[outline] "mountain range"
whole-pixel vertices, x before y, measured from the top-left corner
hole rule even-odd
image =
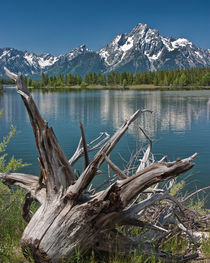
[[[50,75],[66,74],[70,73],[75,74],[79,74],[83,76],[89,72],[96,72],[107,73],[113,71],[121,72],[126,71],[134,73],[141,71],[154,71],[166,69],[202,67],[206,67],[210,66],[210,49],[205,50],[195,46],[192,42],[184,38],[180,38],[164,37],[159,34],[158,30],[149,28],[146,24],[140,23],[129,32],[117,35],[114,40],[98,51],[94,51],[89,49],[84,45],[78,47],[68,53],[63,55],[55,56],[48,54],[37,55],[26,51],[22,51],[11,48],[0,48],[0,77],[6,77],[3,68],[5,66],[15,73],[20,72],[27,76],[31,76],[34,78],[39,78],[42,72],[47,73]]]

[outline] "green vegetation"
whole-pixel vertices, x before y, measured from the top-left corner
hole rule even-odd
[[[75,75],[71,74],[65,75],[61,74],[56,77],[55,75],[49,76],[46,74],[42,73],[40,82],[31,79],[31,78],[26,79],[28,87],[66,87],[64,86],[73,87],[77,86],[84,87],[96,86],[107,87],[128,87],[132,88],[134,87],[138,88],[139,85],[150,85],[150,88],[160,86],[170,87],[205,86],[210,86],[210,68],[193,68],[191,69],[165,70],[154,72],[139,72],[135,74],[125,71],[121,73],[117,72],[113,72],[109,74],[105,74],[90,72],[84,76],[84,80],[80,75]]]
[[[15,82],[13,80],[4,78],[0,78],[0,85],[4,85],[3,84],[7,85],[11,84],[15,84]]]
[[[26,224],[21,215],[21,205],[23,201],[25,195],[25,191],[21,189],[9,188],[4,184],[3,180],[0,180],[0,241],[0,262],[6,262],[4,263],[15,262],[23,262],[24,258],[19,247],[19,243],[21,236]],[[0,144],[0,172],[7,172],[14,171],[27,165],[23,163],[21,159],[15,159],[13,155],[7,162],[7,155],[5,152],[8,144],[16,132],[16,128],[12,126],[11,127],[9,134],[4,138]]]
[[[12,84],[16,84],[15,83],[13,80],[2,78],[0,78],[0,93],[2,89],[4,84],[8,85]]]

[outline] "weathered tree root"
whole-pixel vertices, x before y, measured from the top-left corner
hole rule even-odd
[[[197,153],[183,160],[178,159],[173,162],[166,162],[165,158],[158,162],[150,164],[149,158],[152,144],[146,133],[142,130],[149,141],[149,145],[135,173],[129,176],[119,169],[108,157],[110,153],[133,121],[141,114],[150,111],[146,110],[138,110],[121,126],[110,139],[108,134],[103,133],[89,144],[86,143],[84,131],[81,124],[82,137],[73,157],[67,160],[52,130],[42,118],[32,97],[28,90],[21,74],[16,75],[5,68],[6,74],[17,82],[17,91],[21,96],[29,116],[33,130],[37,147],[40,155],[39,162],[41,173],[41,178],[32,175],[16,173],[4,174],[0,173],[0,178],[4,178],[8,183],[19,186],[29,191],[30,195],[26,197],[23,215],[28,222],[21,240],[22,249],[25,256],[30,256],[38,263],[49,262],[56,263],[67,257],[73,256],[78,246],[81,251],[89,249],[95,249],[101,251],[116,252],[120,254],[126,254],[131,251],[137,250],[146,257],[152,254],[163,262],[171,262],[175,260],[179,262],[185,262],[197,256],[197,254],[192,254],[188,256],[172,255],[156,249],[148,242],[144,240],[152,235],[160,240],[170,233],[171,229],[167,225],[164,220],[170,216],[166,211],[162,211],[164,214],[156,218],[156,222],[149,223],[139,219],[148,209],[161,200],[166,199],[173,203],[173,206],[167,204],[170,213],[175,208],[171,216],[175,215],[181,220],[185,217],[182,213],[186,213],[182,205],[174,201],[169,192],[158,188],[158,184],[154,189],[150,187],[166,180],[172,179],[194,167],[193,159],[197,156]],[[87,189],[89,185],[105,160],[116,174],[117,180],[112,182],[106,189],[99,192]],[[147,229],[144,235],[137,237],[126,236],[115,229],[119,225],[132,225]],[[83,155],[85,156],[84,170],[78,179],[72,166]],[[29,211],[32,200],[37,200],[41,205],[30,220]],[[93,160],[89,162],[88,151],[98,150]],[[139,203],[138,199],[140,194],[148,197]],[[142,245],[139,250],[140,241]]]

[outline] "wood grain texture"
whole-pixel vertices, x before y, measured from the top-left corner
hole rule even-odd
[[[151,141],[144,131],[142,130],[148,140],[149,144],[140,164],[135,173],[128,177],[108,157],[120,139],[134,121],[142,114],[150,110],[138,110],[109,138],[108,133],[103,133],[89,144],[86,143],[83,127],[80,125],[82,136],[75,153],[68,161],[65,156],[53,131],[43,119],[31,95],[28,90],[21,74],[16,75],[5,69],[8,76],[16,80],[17,86],[17,91],[21,96],[29,116],[33,130],[37,148],[39,152],[40,178],[32,175],[17,173],[4,174],[0,173],[0,178],[11,184],[19,186],[29,191],[23,206],[23,216],[28,222],[21,240],[22,251],[26,257],[32,257],[36,263],[60,263],[63,259],[73,256],[78,246],[81,252],[91,248],[102,251],[117,252],[121,254],[128,254],[131,250],[138,249],[141,241],[142,247],[141,252],[145,258],[152,253],[156,259],[162,262],[171,262],[175,260],[179,262],[184,262],[197,256],[193,253],[188,257],[177,255],[168,254],[153,247],[149,241],[142,242],[142,240],[151,240],[151,235],[157,240],[163,239],[172,231],[166,222],[166,218],[173,218],[172,222],[176,223],[175,217],[179,217],[180,221],[184,221],[183,216],[184,211],[189,218],[193,214],[183,208],[183,204],[172,198],[168,189],[152,188],[157,183],[172,179],[194,167],[193,159],[198,155],[195,154],[183,160],[179,159],[173,162],[166,162],[165,158],[158,162],[150,164],[149,161],[152,145]],[[87,190],[90,184],[105,160],[116,173],[116,181],[110,180],[107,188],[99,192]],[[142,236],[136,237],[126,236],[115,229],[117,225],[134,225],[148,230]],[[85,169],[78,179],[71,167],[81,156],[85,156]],[[139,217],[139,212],[143,211],[143,215],[149,214],[148,209],[155,205],[159,208],[155,210],[156,222],[146,222]],[[33,200],[39,201],[41,205],[31,219],[29,216],[29,209]],[[89,162],[88,151],[98,150],[92,161]],[[165,205],[166,209],[162,211],[160,200],[166,200]],[[138,201],[140,195],[143,200]],[[183,223],[178,222],[177,226]],[[204,222],[206,218],[202,217]]]

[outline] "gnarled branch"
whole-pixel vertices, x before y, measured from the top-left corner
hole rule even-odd
[[[42,118],[34,101],[25,83],[21,74],[16,75],[5,68],[5,72],[16,81],[18,93],[20,94],[26,107],[30,119],[34,134],[36,143],[40,156],[41,171],[44,176],[45,181],[47,190],[47,195],[49,200],[54,198],[56,195],[61,193],[67,189],[76,179],[76,177],[63,152],[59,145],[57,140],[52,129],[48,125]]]

